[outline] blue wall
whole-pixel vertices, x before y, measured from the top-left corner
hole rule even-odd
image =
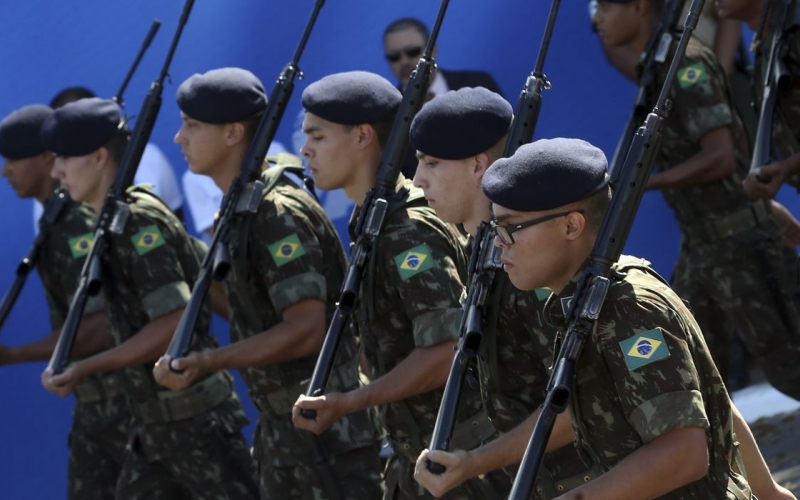
[[[110,97],[116,92],[154,17],[164,23],[126,94],[128,112],[135,115],[150,84],[158,72],[182,8],[179,0],[82,0],[78,2],[29,0],[0,2],[0,117],[28,103],[47,102],[61,87],[86,84],[102,96]],[[313,1],[198,0],[172,65],[172,82],[165,87],[163,108],[151,139],[168,155],[179,175],[187,168],[172,138],[179,125],[179,113],[173,95],[178,84],[193,73],[224,66],[240,66],[255,72],[269,89],[293,51],[312,8]],[[536,137],[573,136],[591,141],[611,156],[630,109],[634,87],[606,65],[595,36],[590,32],[585,0],[563,3],[545,68],[554,88],[546,93]],[[0,369],[0,499],[61,498],[65,489],[66,449],[72,399],[62,400],[45,392],[38,382],[44,363]],[[452,2],[440,35],[438,63],[444,68],[481,68],[492,72],[513,104],[535,61],[550,2],[521,0],[491,1],[463,0]],[[364,0],[329,0],[323,9],[301,62],[306,78],[299,82],[277,139],[290,148],[294,118],[300,110],[299,95],[308,84],[331,72],[366,68],[392,79],[382,55],[381,30],[393,19],[411,14],[431,24],[439,4],[431,0],[374,1]],[[662,273],[668,276],[677,254],[678,234],[673,218],[656,193],[645,196],[627,251],[649,258]],[[30,200],[19,200],[5,182],[0,182],[0,263],[0,290],[5,290],[12,281],[14,267],[33,239]],[[38,278],[31,278],[2,334],[1,341],[10,345],[26,342],[47,333],[47,312]],[[798,214],[795,195],[783,193],[788,205]]]

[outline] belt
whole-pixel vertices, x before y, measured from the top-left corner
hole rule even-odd
[[[129,405],[133,415],[145,423],[158,423],[178,421],[188,419],[207,412],[228,399],[232,392],[231,382],[223,375],[218,374],[207,378],[181,392],[165,391],[159,392],[157,398],[145,401],[129,401]]]
[[[451,441],[451,449],[458,449],[469,450],[477,447],[497,433],[485,410],[482,410],[471,417],[456,424]],[[414,443],[412,439],[397,439],[389,435],[388,439],[392,446],[393,451],[404,455],[414,463],[423,449],[428,447],[433,433],[422,438],[419,443]]]
[[[86,379],[75,387],[74,393],[79,403],[93,403],[101,401],[109,400],[126,392],[120,373],[105,373],[97,376],[93,376]]]
[[[706,243],[733,236],[757,227],[764,221],[772,217],[772,213],[763,202],[759,202],[722,217],[709,220],[682,227],[682,231],[692,242]]]
[[[562,495],[598,477],[602,474],[590,469],[582,473],[565,478],[555,478],[546,467],[540,467],[539,471],[539,475],[536,479],[536,492],[541,498],[552,499]]]

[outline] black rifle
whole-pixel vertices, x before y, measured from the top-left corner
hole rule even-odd
[[[101,260],[105,254],[114,235],[122,233],[130,213],[125,194],[127,189],[131,186],[145,147],[152,132],[162,101],[163,82],[167,76],[170,64],[195,0],[186,0],[182,14],[160,73],[151,85],[148,93],[143,103],[131,137],[123,155],[113,184],[109,190],[98,217],[92,246],[86,258],[79,282],[63,327],[48,367],[55,374],[61,373],[70,362],[70,355],[85,306],[89,297],[97,294],[101,287]]]
[[[69,204],[69,197],[62,189],[57,188],[55,193],[50,197],[46,203],[42,217],[43,223],[40,227],[40,231],[30,249],[17,267],[15,280],[0,304],[0,330],[1,330],[23,287],[28,275],[35,266],[41,249],[49,235],[49,228],[59,220],[65,207]],[[129,81],[136,70],[143,56],[159,28],[160,22],[156,20],[151,27],[120,89],[114,99],[118,104],[123,105],[122,97]]]
[[[456,423],[458,405],[467,371],[473,360],[477,358],[483,336],[484,306],[488,293],[494,282],[496,273],[503,271],[500,261],[501,249],[494,245],[494,233],[485,221],[479,225],[475,237],[469,267],[470,282],[459,328],[459,340],[448,377],[431,439],[429,450],[449,450]],[[553,0],[549,14],[534,70],[528,77],[517,104],[512,124],[504,151],[504,157],[512,156],[518,148],[532,140],[541,107],[543,90],[548,90],[552,87],[543,72],[544,65],[561,0]],[[430,460],[427,465],[428,470],[436,474],[445,473],[445,467]]]
[[[790,80],[790,74],[784,61],[788,51],[788,27],[792,24],[794,16],[789,14],[790,0],[775,0],[766,4],[762,24],[762,30],[769,29],[767,15],[769,7],[777,10],[770,16],[782,25],[773,27],[768,56],[762,82],[763,90],[755,142],[751,162],[751,172],[771,162],[772,128],[778,90],[785,90]],[[770,177],[765,175],[757,175],[756,180],[766,183],[770,181]]]
[[[623,166],[618,173],[619,182],[585,268],[581,272],[567,315],[569,323],[562,346],[554,363],[554,369],[548,384],[548,391],[509,497],[510,500],[526,500],[530,498],[556,417],[568,407],[575,371],[575,366],[601,312],[614,273],[612,267],[621,255],[643,195],[651,169],[660,148],[662,126],[671,106],[668,96],[690,37],[695,28],[705,0],[693,0],[680,41],[675,52],[657,103],[635,135]]]
[[[227,245],[235,219],[243,214],[253,214],[257,212],[263,194],[264,184],[259,179],[265,157],[270,144],[273,140],[293,90],[295,77],[303,74],[297,65],[325,0],[317,0],[314,10],[292,59],[281,72],[270,94],[267,108],[261,120],[241,165],[240,173],[221,202],[220,216],[208,251],[202,263],[189,300],[165,355],[173,359],[185,357],[191,345],[193,334],[210,286],[212,278],[219,281],[224,280],[230,269],[230,258]]]
[[[378,168],[376,185],[367,193],[355,226],[355,241],[351,254],[351,260],[340,293],[339,299],[306,392],[307,396],[321,396],[324,392],[334,365],[335,357],[349,316],[355,306],[362,279],[371,255],[371,251],[380,233],[388,208],[390,197],[394,194],[405,154],[412,120],[424,103],[435,67],[432,53],[449,1],[442,0],[437,17],[424,51],[405,89],[400,107],[392,126],[389,137]],[[317,411],[303,408],[300,413],[305,418],[315,420]]]
[[[649,105],[655,96],[650,95],[650,91],[663,65],[666,61],[670,49],[678,37],[679,21],[687,0],[669,0],[661,20],[658,26],[651,35],[646,49],[640,57],[641,74],[631,116],[627,123],[625,130],[619,141],[609,168],[611,186],[616,186],[618,182],[617,176],[625,161],[634,136],[640,125],[647,117],[650,110]]]
[[[49,197],[45,205],[40,226],[40,230],[33,244],[25,256],[17,266],[15,279],[10,288],[3,297],[0,307],[0,330],[1,330],[15,303],[26,281],[28,275],[35,268],[41,249],[47,240],[50,232],[50,227],[57,222],[70,202],[68,195],[63,189],[57,188],[55,192]]]

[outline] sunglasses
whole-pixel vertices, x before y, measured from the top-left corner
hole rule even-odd
[[[384,55],[389,62],[396,62],[400,61],[402,53],[408,58],[418,58],[422,53],[424,47],[420,46],[414,46],[412,47],[406,47],[401,50],[396,50],[388,52]]]
[[[491,220],[490,225],[501,242],[508,246],[512,245],[516,242],[513,237],[513,233],[534,225],[568,215],[571,213],[576,212],[583,214],[585,210],[581,209],[582,210],[574,210],[552,214],[520,223],[515,225],[502,225],[497,222],[497,220]]]

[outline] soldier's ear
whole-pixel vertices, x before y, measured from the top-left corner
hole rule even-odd
[[[233,122],[235,123],[225,124],[226,129],[224,133],[225,141],[228,146],[232,146],[237,144],[243,141],[245,137],[245,127],[243,123],[239,122]]]
[[[574,210],[564,217],[565,225],[565,236],[570,240],[577,240],[587,229],[587,221],[583,214]]]

